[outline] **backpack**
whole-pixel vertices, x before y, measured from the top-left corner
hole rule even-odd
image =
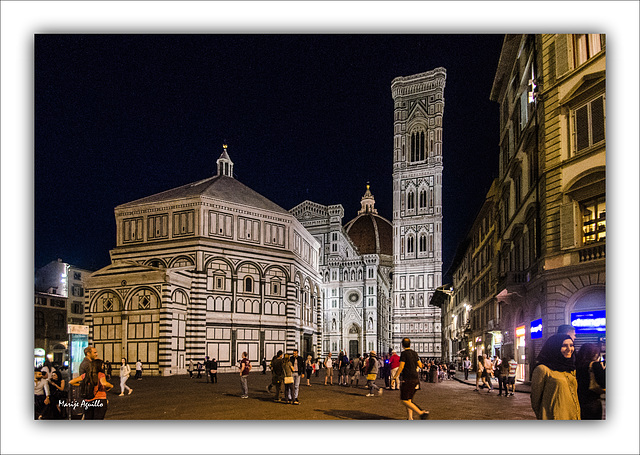
[[[90,381],[89,377],[89,373],[85,373],[85,379],[82,380],[80,388],[80,397],[84,399],[93,399],[95,395],[95,385]]]

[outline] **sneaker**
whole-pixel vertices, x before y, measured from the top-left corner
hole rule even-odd
[[[420,415],[420,419],[422,420],[426,420],[429,419],[429,411],[425,411]]]
[[[124,393],[120,393],[119,396],[124,396]],[[129,391],[129,393],[130,393],[130,392]]]
[[[295,405],[300,405],[300,402],[298,400],[294,400],[293,403]]]
[[[375,395],[370,393],[365,396],[370,397],[374,396]]]
[[[383,390],[385,389],[380,388],[378,391],[378,395],[381,396],[383,394]]]
[[[132,393],[133,389],[129,389],[128,394],[130,395]]]

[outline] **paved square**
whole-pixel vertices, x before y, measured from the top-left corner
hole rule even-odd
[[[218,384],[206,383],[204,376],[199,379],[186,376],[158,377],[145,377],[141,380],[130,379],[127,384],[134,389],[132,395],[119,396],[119,377],[114,377],[111,382],[116,386],[108,395],[109,407],[106,418],[112,420],[276,420],[390,420],[406,419],[406,411],[399,398],[399,391],[385,390],[382,396],[366,397],[367,391],[360,381],[360,387],[324,386],[322,377],[312,377],[310,387],[305,385],[306,379],[301,380],[299,396],[300,406],[274,402],[272,394],[267,393],[266,388],[271,381],[271,373],[265,375],[254,371],[249,375],[249,399],[241,399],[239,374],[218,374]],[[490,393],[485,391],[475,392],[472,386],[453,380],[448,380],[437,384],[421,382],[421,390],[417,391],[413,401],[420,407],[430,411],[430,420],[536,420],[530,405],[529,394],[520,393],[508,398],[497,396],[497,389]],[[385,381],[378,379],[377,385],[382,386]]]

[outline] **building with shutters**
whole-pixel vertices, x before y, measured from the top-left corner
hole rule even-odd
[[[149,374],[173,375],[186,372],[188,361],[202,362],[206,356],[217,359],[220,371],[231,370],[244,352],[248,352],[250,361],[258,362],[265,357],[269,359],[279,350],[299,349],[302,354],[316,354],[320,348],[321,312],[321,290],[318,243],[292,214],[233,178],[233,164],[225,148],[219,159],[215,176],[115,207],[117,230],[116,247],[110,252],[111,264],[93,273],[86,283],[85,306],[91,341],[101,358],[118,364],[123,356],[131,363],[140,359]]]
[[[506,35],[490,97],[500,104],[500,139],[499,182],[496,206],[496,294],[500,324],[494,331],[501,336],[504,353],[515,355],[519,363],[518,378],[527,381],[542,343],[562,324],[573,324],[577,330],[576,347],[587,341],[606,341],[605,282],[606,224],[605,164],[606,134],[606,70],[605,37],[599,34],[545,34],[541,35]]]
[[[35,277],[34,336],[35,334],[34,347],[37,353],[35,363],[42,364],[47,358],[55,364],[62,365],[67,360],[68,352],[68,324],[76,324],[81,325],[85,323],[84,306],[85,280],[92,272],[62,261],[62,259],[57,259],[36,270]]]

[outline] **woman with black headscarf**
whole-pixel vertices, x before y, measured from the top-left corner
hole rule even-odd
[[[573,340],[568,334],[555,334],[548,338],[537,357],[537,364],[534,369],[531,384],[531,404],[537,418],[543,420],[580,420],[580,407],[577,392],[577,384],[575,370],[575,358]]]

